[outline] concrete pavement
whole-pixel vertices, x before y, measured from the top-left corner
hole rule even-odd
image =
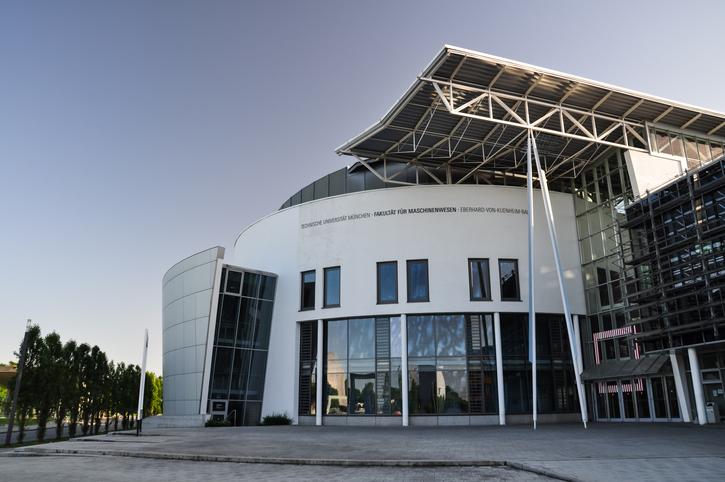
[[[473,467],[474,465],[503,464],[556,476],[565,480],[690,480],[720,479],[725,471],[725,426],[699,426],[680,424],[593,424],[586,430],[578,425],[542,425],[535,431],[526,426],[492,427],[416,427],[407,429],[375,427],[309,427],[305,426],[178,429],[161,429],[148,431],[140,439],[129,435],[112,434],[19,449],[12,453],[112,455],[140,458],[159,458],[170,464],[169,459],[211,461],[257,462],[263,465],[284,464],[317,464],[331,474],[348,465],[379,466],[386,463],[391,470],[407,470],[417,465],[466,465],[471,472],[489,467]],[[280,475],[290,466],[279,466]]]

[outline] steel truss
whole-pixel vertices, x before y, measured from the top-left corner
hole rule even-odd
[[[623,117],[615,117],[579,109],[562,104],[533,99],[525,95],[514,95],[426,77],[420,80],[430,83],[436,92],[441,103],[450,114],[496,123],[607,146],[647,152],[646,129],[644,123],[630,121]]]

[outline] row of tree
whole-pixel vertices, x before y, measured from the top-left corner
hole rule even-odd
[[[64,424],[68,424],[69,437],[77,436],[79,427],[83,435],[98,433],[103,423],[106,432],[112,422],[116,431],[120,422],[123,429],[132,428],[136,417],[141,369],[137,365],[111,362],[98,346],[92,347],[84,343],[78,344],[73,340],[62,343],[59,335],[53,332],[43,337],[38,326],[34,324],[27,334],[27,347],[16,413],[16,419],[19,432],[18,442],[22,442],[26,423],[34,418],[37,424],[37,438],[43,441],[48,424],[54,424],[56,428],[56,438],[62,438]],[[162,379],[147,371],[144,394],[144,417],[162,413]],[[13,393],[16,378],[11,378],[7,392]],[[4,409],[8,411],[11,397],[7,397]]]

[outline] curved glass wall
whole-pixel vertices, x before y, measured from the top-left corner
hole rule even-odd
[[[323,414],[333,416],[401,415],[401,383],[403,370],[407,371],[410,415],[492,415],[498,412],[495,345],[493,313],[469,314],[450,314],[407,315],[407,334],[408,367],[401,367],[401,319],[397,316],[329,320],[324,322]],[[576,388],[563,315],[537,314],[537,364],[539,413],[573,413],[579,409],[575,401]],[[501,324],[506,414],[531,414],[531,366],[528,356],[528,317],[526,313],[501,313]],[[299,415],[315,415],[314,371],[317,321],[300,323],[300,372]]]
[[[367,162],[381,177],[412,185],[430,185],[443,183],[448,184],[487,184],[525,187],[526,181],[525,176],[516,175],[512,172],[481,170],[469,176],[470,166],[449,166],[450,173],[439,170],[441,165],[420,166],[392,161],[383,162],[371,160]],[[349,168],[345,167],[320,178],[300,190],[283,203],[280,210],[310,201],[343,194],[384,188],[399,187],[407,185],[394,182],[385,182],[373,172],[359,163]],[[551,191],[571,192],[571,183],[564,179],[551,181],[549,187]],[[433,172],[438,179],[428,174]]]

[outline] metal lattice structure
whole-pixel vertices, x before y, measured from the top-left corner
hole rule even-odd
[[[575,76],[453,46],[445,46],[403,96],[380,121],[337,149],[338,154],[353,155],[363,167],[375,172],[382,182],[393,184],[411,184],[400,178],[400,169],[387,176],[386,169],[374,169],[372,162],[401,162],[422,170],[441,184],[462,184],[477,172],[496,172],[525,178],[525,155],[526,131],[534,132],[549,182],[573,177],[609,147],[649,152],[649,126],[655,124],[671,126],[705,136],[725,135],[725,114],[683,104]],[[467,170],[463,176],[451,175],[456,168]]]

